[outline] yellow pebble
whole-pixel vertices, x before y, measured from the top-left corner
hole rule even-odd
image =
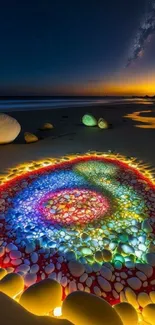
[[[7,273],[6,269],[2,268],[0,268],[0,281]]]
[[[26,142],[26,143],[30,143],[37,142],[38,141],[38,137],[35,135],[31,133],[27,132],[25,133],[24,134],[24,138]]]
[[[21,275],[20,275],[16,273],[12,273],[5,275],[0,282],[0,291],[4,293],[10,297],[14,298],[16,296],[21,292],[23,291],[24,287],[24,281]]]
[[[138,294],[138,299],[137,299],[140,306],[144,308],[146,306],[151,303],[151,300],[148,294],[144,292],[142,292]]]
[[[90,294],[85,292],[77,291],[68,295],[66,299],[63,301],[62,308],[62,314],[64,318],[72,322],[76,325],[85,325],[89,324],[98,325],[123,325],[123,324],[120,318],[114,309],[113,307],[104,300],[92,294]]]
[[[155,325],[155,304],[150,304],[148,305],[144,308],[142,312],[142,317],[143,315],[144,321],[145,321],[152,325]]]
[[[138,323],[138,315],[136,311],[132,305],[128,303],[124,302],[120,303],[114,306],[114,308],[120,317],[123,323],[123,325],[137,325]]]
[[[66,320],[52,317],[44,316],[40,317],[32,314],[25,309],[18,303],[14,300],[10,298],[6,295],[2,293],[0,293],[0,314],[1,324],[5,324],[28,325],[74,325],[74,324]]]
[[[32,313],[36,315],[46,315],[55,308],[59,306],[61,306],[62,292],[62,288],[60,284],[56,281],[52,279],[46,279],[37,283],[36,283],[28,288],[22,295],[19,301],[20,304],[26,309]]]
[[[153,303],[155,303],[155,291],[151,291],[149,295],[152,302]]]

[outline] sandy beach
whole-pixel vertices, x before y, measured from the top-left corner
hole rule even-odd
[[[18,111],[7,113],[18,120],[22,127],[22,131],[14,143],[6,145],[1,145],[0,150],[1,157],[0,162],[0,172],[3,173],[9,168],[21,163],[33,160],[38,160],[47,157],[55,157],[73,153],[83,153],[90,150],[106,152],[110,150],[125,156],[132,156],[149,164],[154,167],[155,165],[155,155],[153,145],[155,141],[155,129],[146,129],[134,127],[139,123],[123,117],[136,111],[151,110],[153,112],[148,114],[143,114],[143,116],[154,116],[155,105],[129,104],[115,105],[110,105],[83,107],[80,107],[46,110]],[[92,113],[96,118],[103,117],[114,126],[112,129],[102,130],[96,127],[85,127],[81,122],[82,116],[86,113]],[[24,144],[24,132],[31,132],[37,135],[41,140],[35,143],[29,144]],[[50,131],[38,131],[41,126],[44,122],[51,122],[55,128]]]

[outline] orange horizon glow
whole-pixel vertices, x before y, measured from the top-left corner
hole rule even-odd
[[[143,96],[147,95],[150,96],[154,96],[155,94],[155,80],[150,81],[143,82],[140,80],[133,80],[129,81],[128,78],[123,78],[122,81],[118,80],[117,82],[116,78],[114,81],[107,83],[103,83],[101,82],[92,84],[70,85],[59,87],[58,86],[57,91],[59,94],[80,96],[135,96]]]

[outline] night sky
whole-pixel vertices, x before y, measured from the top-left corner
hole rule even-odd
[[[30,0],[16,0],[4,0],[1,3],[0,16],[0,95],[136,95],[155,94],[155,0],[87,0]]]

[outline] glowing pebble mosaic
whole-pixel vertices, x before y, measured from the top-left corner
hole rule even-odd
[[[155,183],[149,169],[139,164],[135,160],[110,153],[101,153],[92,152],[82,155],[67,156],[59,159],[48,159],[19,166],[11,170],[7,175],[0,178],[0,267],[10,272],[19,273],[23,278],[27,287],[38,281],[47,278],[57,280],[63,288],[63,298],[69,293],[78,290],[92,293],[107,300],[111,304],[134,299],[138,307],[141,300],[138,295],[142,292],[148,293],[155,291]]]

